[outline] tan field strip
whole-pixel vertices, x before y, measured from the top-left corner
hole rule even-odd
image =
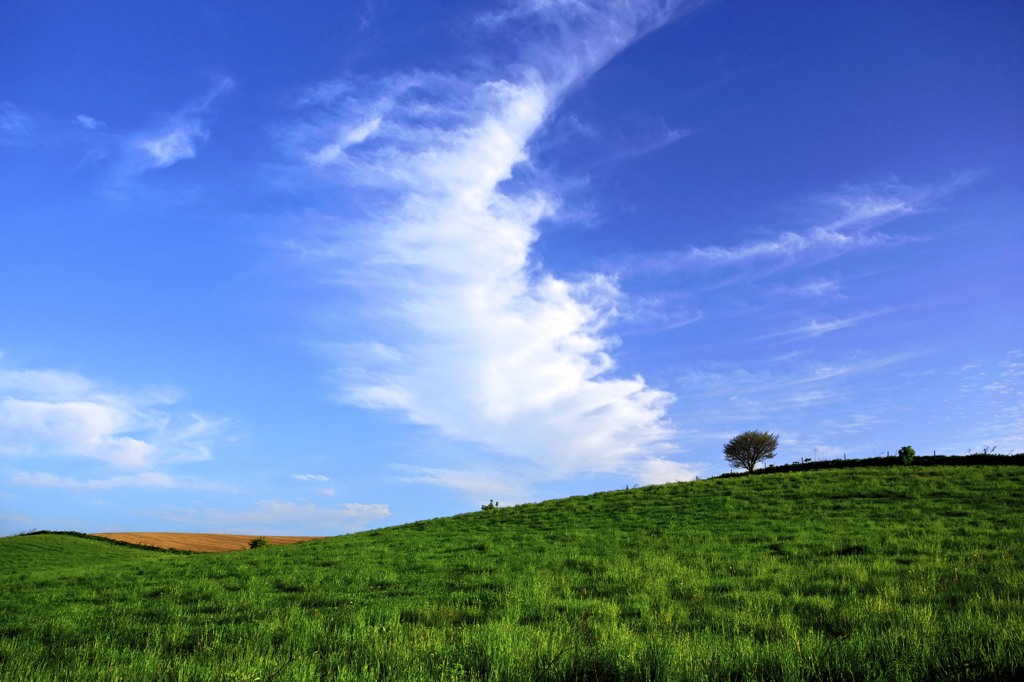
[[[169,549],[186,550],[197,552],[221,552],[248,549],[250,541],[259,536],[255,535],[143,532],[119,532],[117,533],[97,533],[96,536],[135,544]],[[265,536],[270,545],[286,545],[320,538],[324,536]]]

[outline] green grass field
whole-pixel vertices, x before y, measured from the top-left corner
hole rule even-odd
[[[0,539],[0,677],[4,680],[739,680],[932,680],[1007,679],[1024,676],[1024,466],[914,466],[795,472],[708,480],[627,490],[474,513],[296,545],[233,553],[184,555],[147,551],[66,535],[26,535]]]

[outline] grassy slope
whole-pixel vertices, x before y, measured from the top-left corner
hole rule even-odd
[[[284,547],[226,555],[171,555],[102,545],[97,541],[56,535],[0,539],[0,679],[368,679],[425,680],[494,679],[1006,679],[1024,670],[1024,467],[936,467],[820,471],[711,480],[614,492],[478,513]]]
[[[33,574],[43,571],[62,571],[70,568],[85,569],[92,567],[135,562],[149,555],[146,550],[135,548],[125,543],[91,541],[85,534],[37,532],[16,537],[0,539],[0,565],[5,573],[19,574]]]

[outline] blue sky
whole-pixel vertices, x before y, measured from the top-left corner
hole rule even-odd
[[[0,534],[33,528],[333,534],[468,511],[493,498],[507,504],[722,473],[721,444],[745,429],[779,433],[779,460],[877,455],[911,443],[919,452],[1024,451],[1024,6],[1014,0],[845,3],[639,0],[524,0],[506,3],[362,0],[342,3],[105,3],[10,0],[0,13]]]

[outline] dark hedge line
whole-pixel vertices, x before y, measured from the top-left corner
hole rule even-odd
[[[27,536],[38,535],[63,535],[75,537],[143,550],[175,554],[193,554],[193,551],[168,548],[163,548],[145,545],[141,545],[111,538],[104,537],[73,531],[33,530],[18,534]]]
[[[905,466],[897,455],[885,457],[874,457],[858,459],[840,459],[778,465],[770,465],[754,470],[751,475],[746,472],[730,472],[722,474],[716,478],[816,470],[873,467]],[[946,465],[953,466],[976,466],[1009,465],[1024,466],[1024,452],[1012,455],[985,454],[916,456],[909,467]]]

